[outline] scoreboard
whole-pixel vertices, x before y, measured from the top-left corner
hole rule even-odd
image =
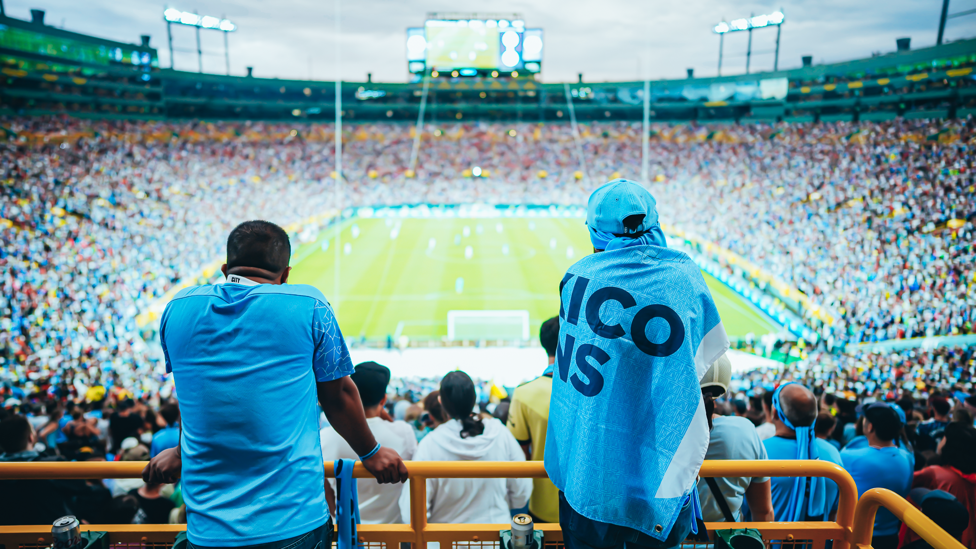
[[[517,14],[506,17],[451,15],[429,14],[425,26],[407,29],[407,59],[409,72],[418,75],[466,77],[481,76],[515,76],[541,72],[543,41],[542,29],[528,29]]]

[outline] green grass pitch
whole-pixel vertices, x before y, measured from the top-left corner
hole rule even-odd
[[[447,335],[447,314],[449,310],[528,310],[533,338],[542,322],[559,313],[558,284],[568,267],[592,250],[583,220],[578,218],[356,218],[342,225],[339,250],[339,292],[335,292],[336,256],[333,229],[323,231],[316,241],[298,247],[289,282],[309,284],[319,288],[334,306],[345,337],[383,338],[398,333],[416,339],[439,339]],[[729,336],[734,337],[778,331],[778,327],[727,286],[704,273]]]

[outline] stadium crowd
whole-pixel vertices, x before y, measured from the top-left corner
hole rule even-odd
[[[138,315],[182,281],[192,281],[219,256],[224,235],[240,221],[261,217],[287,225],[322,215],[336,204],[330,126],[88,121],[58,118],[4,119],[14,138],[0,145],[0,353],[5,459],[39,458],[144,460],[179,420],[153,331]],[[867,406],[878,401],[897,402],[903,449],[910,449],[912,470],[944,466],[939,440],[959,431],[954,455],[973,454],[973,348],[923,349],[878,353],[836,353],[842,344],[973,332],[974,242],[973,120],[898,122],[653,128],[649,186],[662,205],[663,222],[698,234],[748,259],[798,288],[840,319],[829,327],[810,317],[824,341],[787,372],[753,372],[737,376],[727,397],[714,403],[718,416],[744,415],[771,439],[777,431],[772,391],[781,381],[798,380],[814,392],[788,396],[809,403],[836,420],[830,447],[848,448],[863,432]],[[451,124],[426,131],[415,173],[408,173],[413,129],[396,125],[352,125],[347,129],[341,202],[344,207],[412,203],[530,203],[580,205],[596,182],[641,171],[640,125],[607,123],[583,126],[579,149],[569,126],[522,124]],[[180,493],[161,486],[115,481],[74,483],[64,504],[91,522],[179,520]],[[429,395],[441,382],[401,380],[402,391],[382,407],[391,416],[408,420],[420,456],[431,428],[459,414]],[[532,490],[508,485],[491,508],[521,507]],[[499,415],[519,401],[491,403],[487,387],[475,392],[476,400]],[[976,467],[962,461],[947,465],[967,480]],[[955,496],[973,513],[972,486]],[[442,460],[455,448],[447,438],[433,455]],[[482,432],[508,440],[495,426]],[[468,175],[475,165],[483,169],[481,178]]]

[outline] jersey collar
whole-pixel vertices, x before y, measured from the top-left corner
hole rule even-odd
[[[232,275],[227,275],[223,284],[238,284],[248,286],[256,286],[260,284],[243,276],[230,274]]]

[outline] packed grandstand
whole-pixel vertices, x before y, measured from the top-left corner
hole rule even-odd
[[[943,464],[972,485],[975,472],[976,268],[976,92],[976,40],[920,51],[757,76],[657,83],[650,126],[641,124],[635,83],[558,86],[513,79],[490,96],[455,79],[434,86],[428,118],[417,125],[419,84],[353,86],[347,91],[354,99],[342,127],[343,165],[337,167],[335,129],[322,105],[335,100],[330,83],[223,77],[154,70],[135,73],[52,69],[30,56],[6,55],[0,97],[0,419],[25,416],[36,436],[35,452],[53,459],[142,461],[173,445],[179,414],[172,376],[166,372],[157,311],[182,287],[220,279],[212,266],[224,256],[228,234],[242,222],[260,218],[285,227],[292,242],[327,231],[362,209],[545,206],[557,213],[579,211],[595,188],[618,177],[639,182],[654,195],[668,242],[687,252],[735,291],[787,314],[777,337],[761,341],[752,335],[732,341],[740,351],[779,359],[779,366],[735,371],[723,397],[709,403],[718,418],[746,417],[765,440],[777,433],[778,388],[793,380],[810,388],[819,439],[848,452],[878,440],[873,426],[888,420],[872,403],[889,402],[883,413],[897,418],[897,436],[882,439],[907,451],[916,484]],[[75,499],[71,511],[91,523],[187,522],[183,495],[139,480],[123,479],[90,486],[92,500]],[[448,420],[437,394],[447,379],[403,375],[388,381],[371,406],[405,432],[412,448]],[[522,390],[479,379],[472,382],[479,418],[508,420]],[[779,98],[709,97],[716,85],[769,77],[789,82]],[[387,335],[379,339],[347,337],[349,346],[410,346]],[[517,489],[511,508],[528,504],[526,480]],[[397,522],[411,520],[408,506],[388,509]],[[542,327],[542,345],[554,361],[553,336]],[[969,521],[963,543],[976,544],[976,524]],[[366,86],[383,92],[357,104]],[[762,450],[736,459],[766,459]],[[17,461],[5,447],[0,461]],[[566,108],[576,97],[578,113]]]

